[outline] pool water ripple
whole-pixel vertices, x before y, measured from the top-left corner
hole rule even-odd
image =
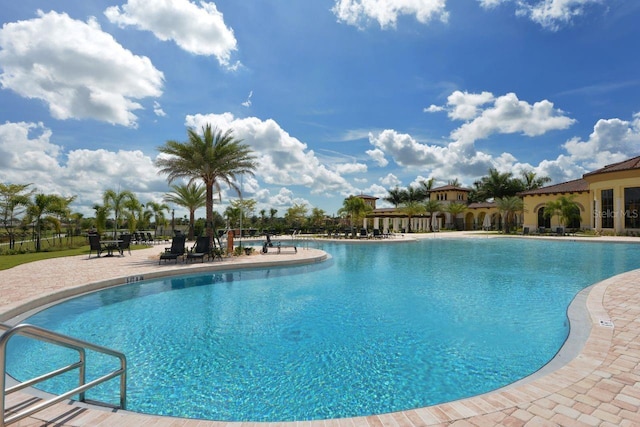
[[[553,357],[568,335],[566,308],[578,291],[604,278],[640,266],[640,246],[617,244],[582,244],[566,241],[553,243],[515,239],[435,240],[389,245],[354,245],[324,244],[322,248],[332,255],[332,261],[312,266],[204,274],[131,284],[80,297],[37,313],[27,321],[126,352],[129,364],[128,401],[130,410],[163,415],[237,421],[291,421],[368,415],[426,406],[491,391],[533,373]],[[69,360],[70,352],[58,352],[52,360],[44,356],[42,345],[18,339],[10,342],[8,371],[18,378],[33,376],[57,360]],[[117,383],[90,392],[88,398],[117,400]],[[113,362],[99,358],[91,365],[92,375],[113,367]],[[48,382],[46,389],[55,392],[65,387],[64,381],[76,381],[68,374],[65,379]]]

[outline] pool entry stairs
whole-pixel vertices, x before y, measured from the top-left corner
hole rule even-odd
[[[80,402],[88,402],[85,398],[85,391],[119,376],[120,385],[118,405],[113,405],[106,402],[90,402],[100,405],[126,409],[126,356],[120,352],[32,325],[22,324],[11,326],[0,323],[0,415],[0,427],[4,427],[19,421],[58,403],[77,395]],[[77,351],[78,361],[31,379],[7,387],[6,356],[7,344],[12,337],[17,335]],[[45,400],[33,396],[25,402],[16,403],[10,408],[6,407],[7,395],[37,384],[76,369],[78,370],[78,386],[68,391]],[[86,360],[87,350],[99,353],[119,359],[119,368],[86,383]]]

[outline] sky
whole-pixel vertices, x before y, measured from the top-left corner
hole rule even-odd
[[[31,184],[39,192],[77,197],[71,208],[90,217],[106,189],[133,191],[141,202],[160,201],[171,188],[154,163],[161,147],[168,140],[187,141],[187,129],[201,130],[205,123],[226,131],[253,149],[258,165],[254,174],[239,177],[243,197],[257,200],[257,210],[276,208],[280,217],[295,203],[318,208],[333,216],[349,195],[365,194],[383,198],[396,186],[405,187],[433,177],[438,187],[456,178],[466,188],[493,168],[518,175],[526,169],[551,178],[553,184],[579,178],[585,173],[640,154],[640,2],[620,0],[227,0],[205,1],[173,0],[23,0],[2,3],[0,39],[0,183]],[[239,195],[224,187],[219,212]],[[377,207],[390,206],[380,199]]]

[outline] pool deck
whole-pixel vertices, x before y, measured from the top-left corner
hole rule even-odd
[[[585,298],[591,329],[578,355],[556,370],[487,394],[444,404],[389,414],[331,420],[287,423],[233,423],[162,417],[92,408],[76,403],[60,403],[11,426],[132,426],[241,427],[263,426],[276,427],[356,427],[467,426],[640,426],[640,291],[640,269],[604,280],[592,286]],[[321,261],[325,255],[321,250],[305,248],[302,242],[297,254],[258,254],[212,262],[185,264],[180,262],[158,265],[158,258],[165,245],[133,251],[131,256],[87,259],[87,255],[45,260],[0,271],[0,320],[5,321],[33,308],[66,296],[124,282],[128,278],[151,278],[200,270],[259,267],[270,265]],[[34,398],[31,394],[19,392],[7,396],[6,409],[11,410]],[[497,237],[490,233],[430,233],[422,238],[473,237]],[[638,238],[603,238],[583,239],[601,241],[640,242]],[[554,241],[561,239],[584,240],[570,237],[553,237]]]

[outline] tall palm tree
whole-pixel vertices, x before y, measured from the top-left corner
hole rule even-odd
[[[185,208],[189,211],[189,223],[188,240],[194,240],[195,211],[198,209],[206,206],[206,190],[203,186],[196,183],[188,183],[190,184],[170,185],[173,191],[164,195],[164,201],[168,203],[172,203]]]
[[[417,188],[410,186],[405,189],[401,190],[402,203],[405,204],[412,202],[422,202],[428,197],[428,193],[425,192],[422,187]]]
[[[220,185],[225,184],[240,194],[241,192],[236,182],[236,178],[244,174],[253,176],[256,165],[255,158],[250,147],[233,137],[233,131],[230,129],[224,132],[208,124],[202,127],[202,136],[193,129],[187,129],[188,139],[185,143],[171,140],[157,150],[165,156],[160,156],[156,162],[162,173],[167,174],[169,184],[178,179],[188,179],[190,184],[201,178],[206,190],[206,230],[212,246],[214,233],[213,226],[213,199],[214,191],[218,193],[219,199],[221,191]]]
[[[496,198],[495,201],[498,209],[503,216],[504,222],[504,233],[507,234],[509,233],[511,225],[515,219],[515,215],[519,213],[524,211],[524,202],[520,197],[516,196],[509,196],[511,197]]]
[[[430,197],[430,193],[435,183],[435,178],[432,177],[425,181],[425,180],[420,181],[421,189],[422,191],[425,195],[425,199],[427,199]]]
[[[521,172],[521,179],[525,191],[530,190],[537,189],[543,187],[547,183],[551,182],[553,180],[547,176],[537,176],[536,172],[529,170],[525,170]]]
[[[403,200],[402,193],[403,190],[396,186],[396,187],[390,190],[388,190],[388,194],[387,196],[382,199],[394,205],[395,209],[396,208],[401,204]]]
[[[105,207],[110,211],[114,211],[114,225],[113,236],[116,237],[117,231],[119,228],[119,222],[121,215],[126,207],[126,202],[137,198],[135,196],[130,190],[115,191],[111,189],[107,189],[103,196],[103,202]]]
[[[514,177],[511,172],[500,173],[497,169],[491,168],[488,175],[483,177],[474,183],[474,189],[469,196],[470,201],[475,202],[482,202],[492,198],[494,199],[514,196],[519,192],[524,190],[524,186],[522,181]]]

